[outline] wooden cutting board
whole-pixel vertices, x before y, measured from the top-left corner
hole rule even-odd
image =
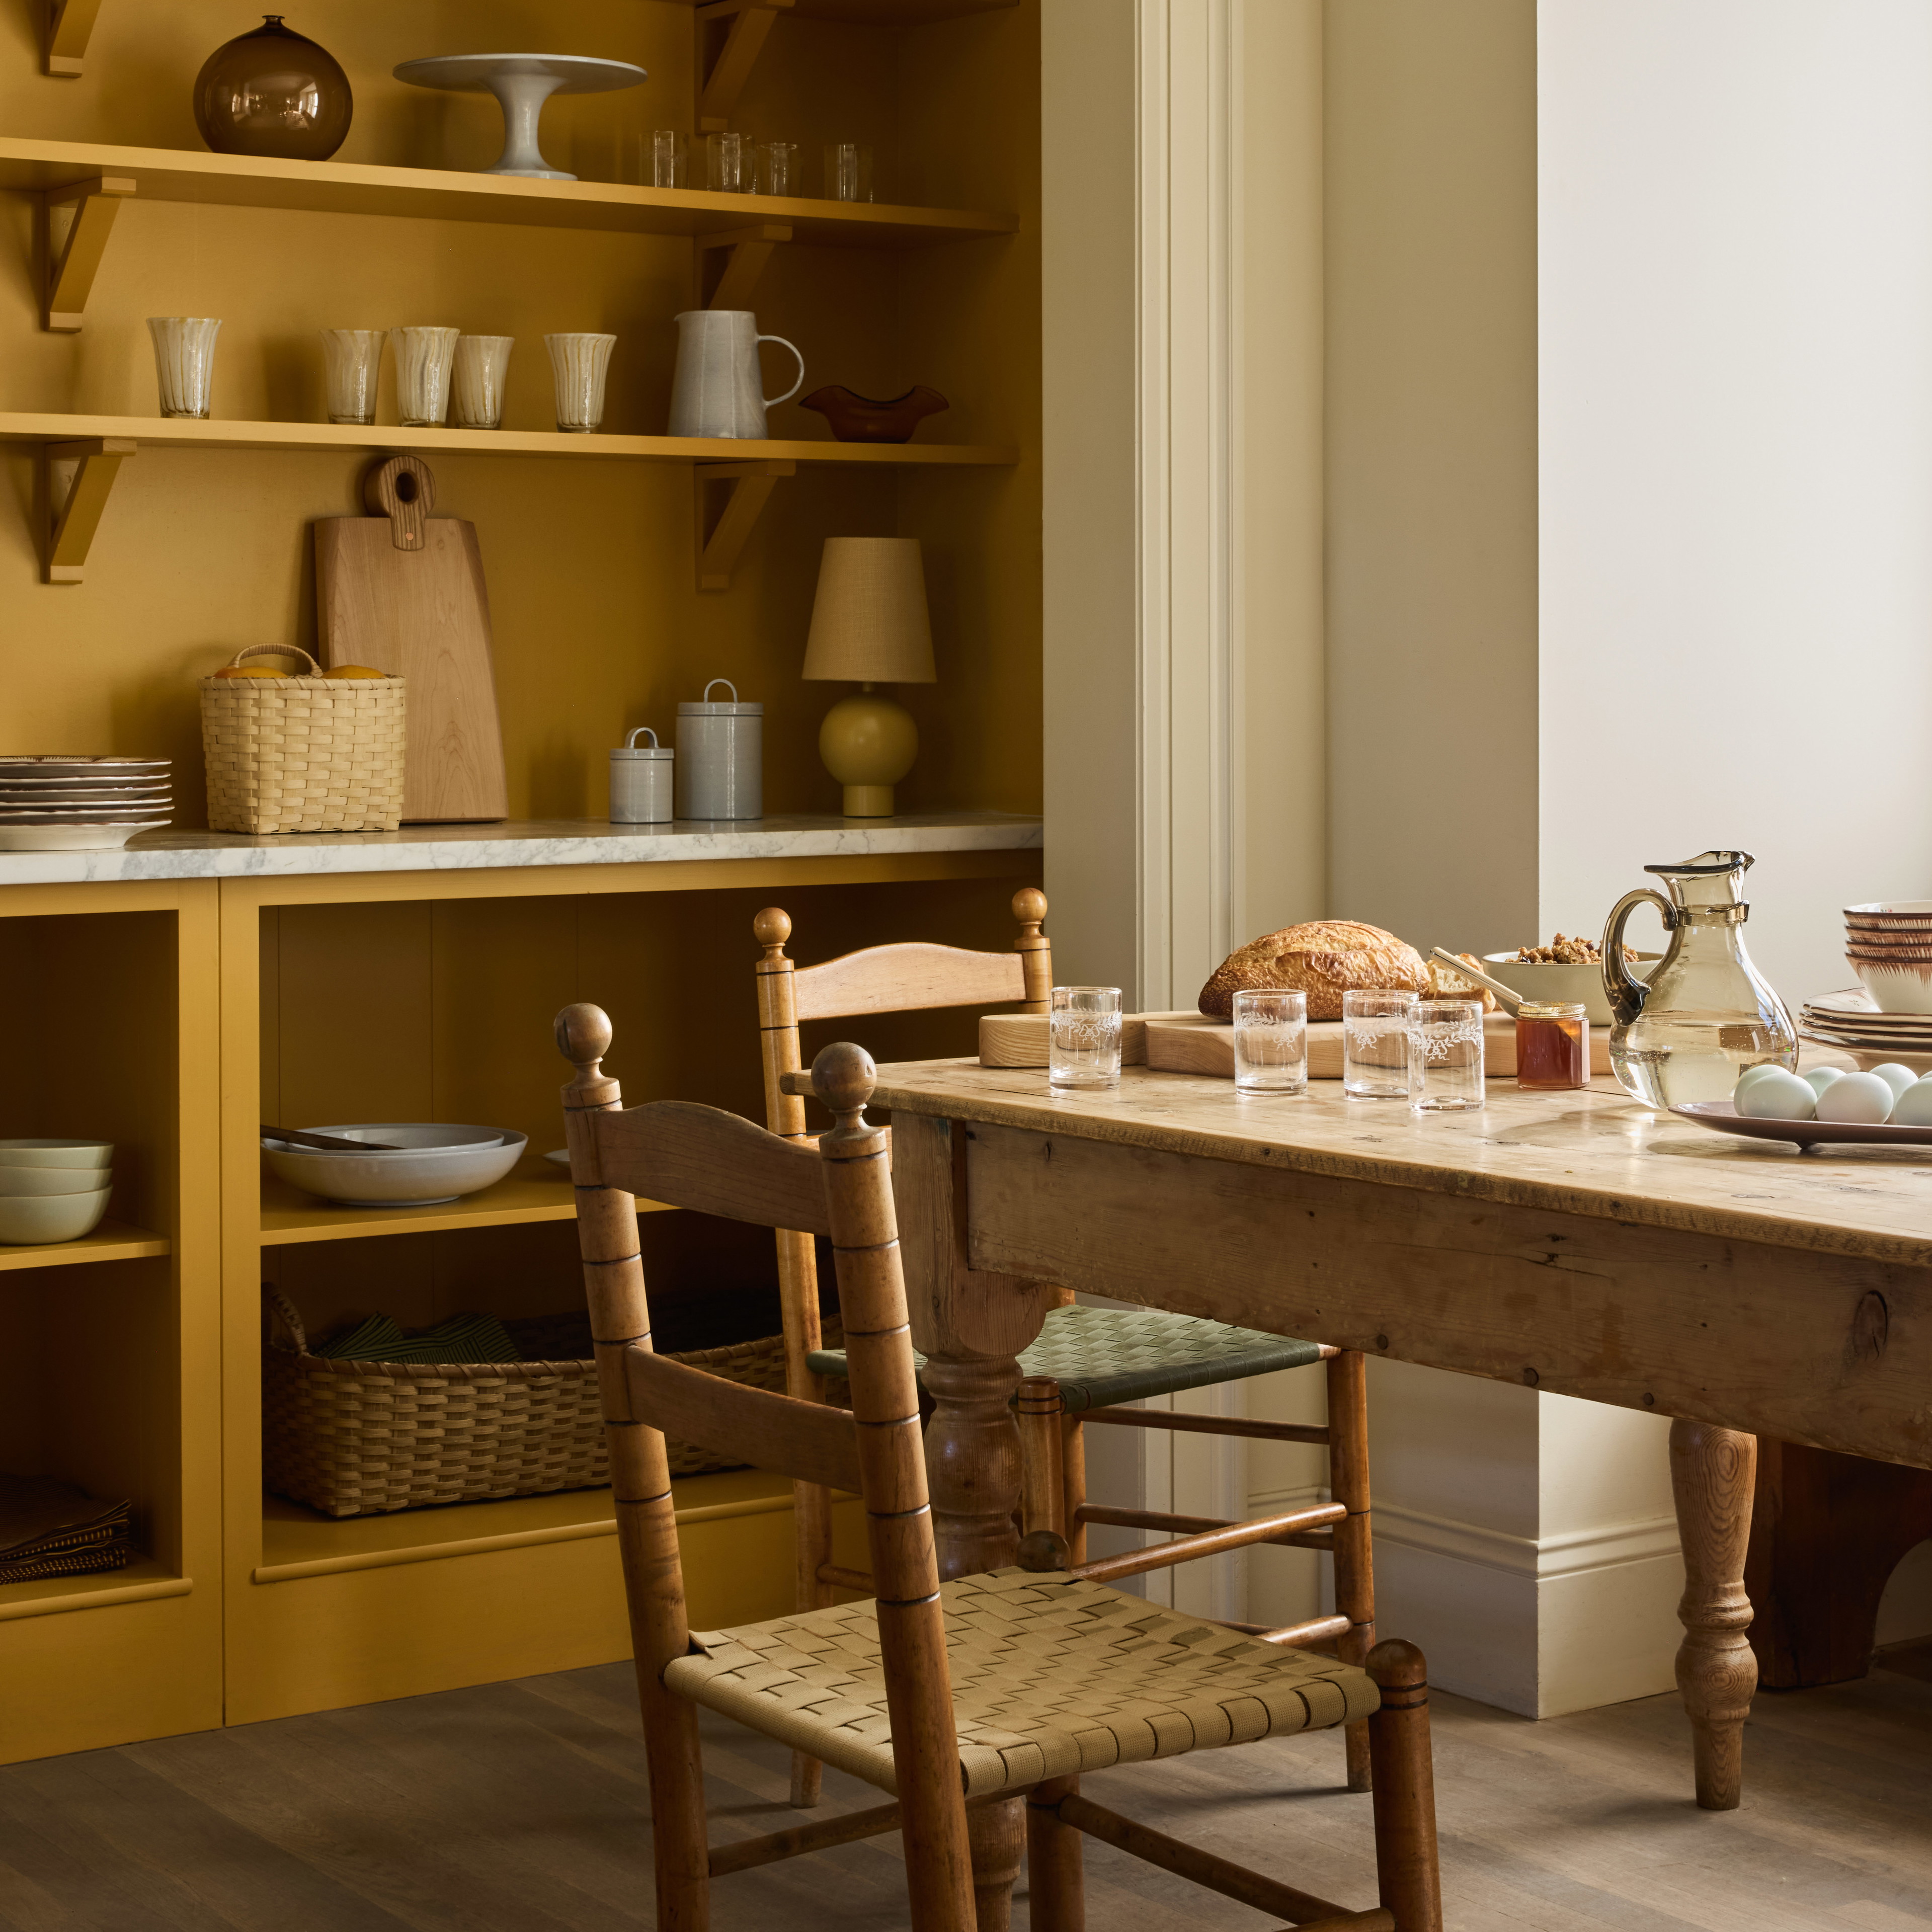
[[[430,517],[434,479],[420,458],[400,455],[380,465],[364,488],[373,515],[322,519],[315,526],[320,649],[326,665],[362,664],[407,679],[405,782],[401,819],[410,823],[501,820],[507,816],[507,795],[500,727],[494,680],[489,606],[475,527],[464,519]]]
[[[1234,1078],[1232,1023],[1194,1014],[1148,1016],[1145,1029],[1147,1064],[1152,1069]],[[1342,1072],[1342,1022],[1310,1022],[1307,1026],[1309,1078],[1340,1079]],[[1487,1077],[1514,1077],[1516,1070],[1515,1024],[1513,1016],[1498,1012],[1485,1016],[1484,1070]],[[1591,1027],[1591,1070],[1593,1076],[1610,1074],[1608,1028]]]

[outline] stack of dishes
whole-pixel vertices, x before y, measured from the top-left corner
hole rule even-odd
[[[1932,901],[1874,902],[1845,908],[1847,960],[1870,994],[1877,1010],[1890,1015],[1932,1016]]]
[[[1798,1028],[1803,1038],[1849,1052],[1866,1070],[1886,1062],[1897,1062],[1921,1073],[1932,1071],[1932,1014],[1882,1012],[1866,988],[1861,986],[1817,997],[1803,1006]]]
[[[118,850],[136,832],[165,826],[171,818],[171,760],[84,756],[0,756],[0,850]]]
[[[106,1213],[112,1186],[112,1144],[68,1139],[30,1138],[0,1140],[0,1244],[16,1245],[53,1244],[75,1240],[93,1231]]]

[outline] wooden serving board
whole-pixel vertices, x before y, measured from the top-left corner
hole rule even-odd
[[[1234,1073],[1232,1023],[1192,1013],[1148,1015],[1145,1019],[1146,1064],[1153,1069],[1232,1078]],[[1342,1072],[1342,1022],[1310,1022],[1307,1028],[1310,1078],[1340,1079]],[[1516,1070],[1514,1018],[1499,1012],[1485,1016],[1484,1070],[1486,1077],[1514,1077]],[[1609,1075],[1611,1070],[1608,1053],[1609,1028],[1591,1028],[1591,1070],[1593,1075]]]
[[[980,1020],[980,1063],[982,1066],[1014,1068],[1045,1067],[1049,1064],[1048,1040],[1049,1016],[1042,1014],[983,1015]],[[1122,1064],[1140,1065],[1146,1061],[1146,1023],[1148,1016],[1130,1015],[1122,1016]]]
[[[357,663],[407,679],[404,798],[400,817],[405,823],[495,821],[507,817],[507,795],[501,734],[494,680],[489,606],[476,530],[466,520],[428,516],[434,499],[434,479],[418,458],[390,458],[374,473],[364,493],[376,515],[320,519],[315,526],[320,647],[327,667]]]

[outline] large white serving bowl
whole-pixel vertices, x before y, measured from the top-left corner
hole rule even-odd
[[[106,1214],[112,1189],[103,1187],[92,1192],[40,1196],[16,1196],[0,1197],[0,1244],[17,1245],[52,1244],[76,1240],[92,1232]]]
[[[1882,964],[1856,957],[1849,960],[1881,1013],[1932,1014],[1932,962],[1920,964]]]
[[[408,1150],[434,1150],[492,1148],[500,1145],[505,1130],[486,1126],[443,1124],[367,1124],[358,1123],[302,1128],[302,1132]],[[320,1153],[336,1153],[336,1150],[308,1150]]]
[[[43,1198],[90,1192],[111,1186],[112,1168],[42,1168],[0,1166],[0,1199],[14,1198]]]
[[[0,1138],[0,1166],[50,1168],[104,1168],[110,1166],[115,1144],[84,1140],[56,1138]]]
[[[448,1203],[488,1187],[511,1172],[526,1148],[526,1136],[501,1130],[471,1127],[432,1130],[464,1134],[470,1144],[411,1148],[364,1154],[301,1149],[265,1138],[263,1150],[272,1172],[292,1185],[340,1204],[358,1207],[423,1206]],[[402,1136],[401,1127],[368,1126],[363,1130],[370,1139]],[[312,1131],[342,1132],[339,1128]]]
[[[1526,1000],[1582,1003],[1586,1009],[1586,1017],[1592,1024],[1609,1027],[1615,1019],[1604,987],[1601,967],[1596,964],[1519,962],[1511,952],[1483,956],[1483,964],[1488,974]],[[1628,968],[1633,977],[1646,981],[1662,956],[1640,952]]]

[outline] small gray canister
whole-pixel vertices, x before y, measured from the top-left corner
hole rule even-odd
[[[624,746],[610,752],[609,817],[613,824],[668,824],[673,818],[674,754],[671,748],[659,746],[654,730],[640,727],[629,733]],[[640,735],[650,737],[650,745],[639,747],[636,741]]]
[[[682,820],[744,820],[761,817],[762,703],[739,702],[735,687],[728,680],[715,679],[705,687],[704,701],[679,704],[676,772],[676,817]],[[710,691],[721,683],[732,694],[730,702],[710,702]]]

